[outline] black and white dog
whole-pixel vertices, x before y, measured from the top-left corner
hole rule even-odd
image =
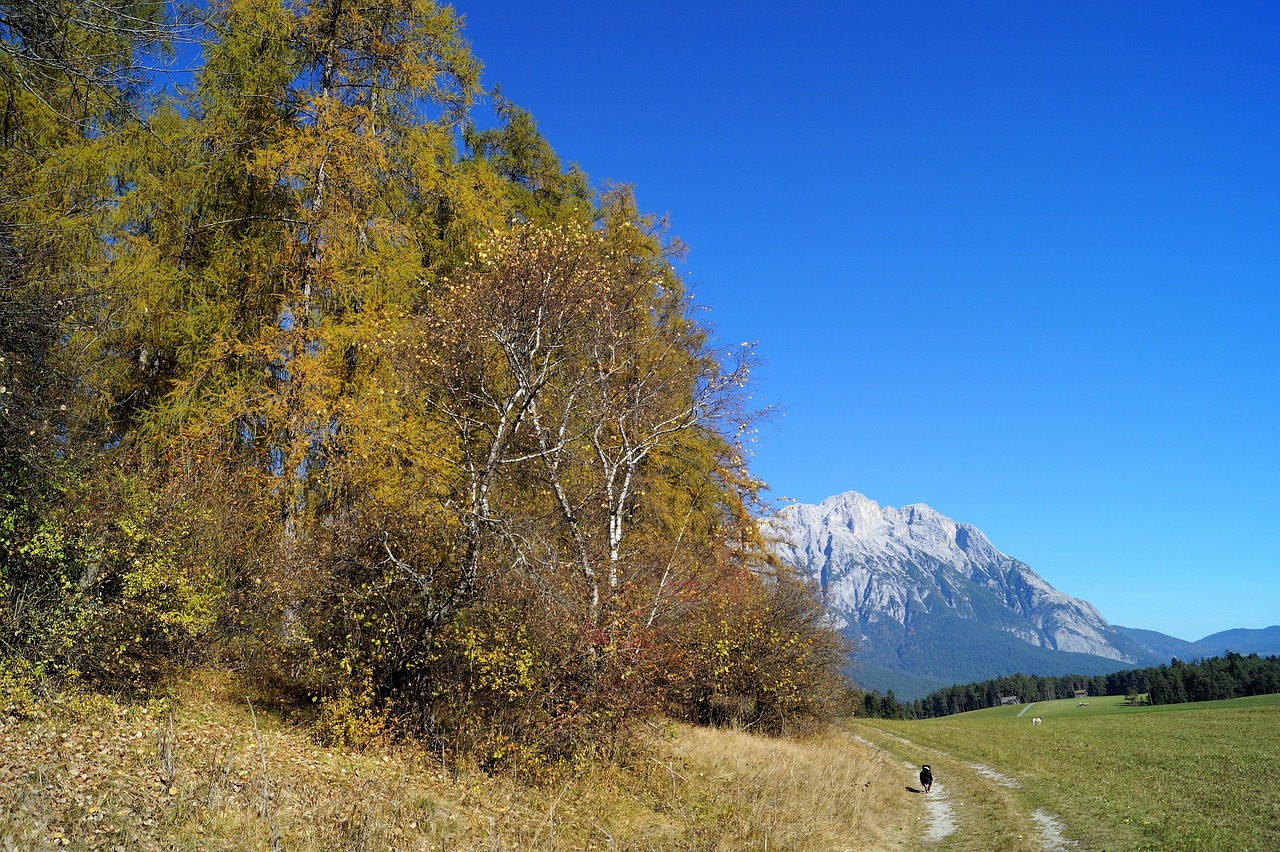
[[[919,776],[920,781],[926,793],[930,791],[933,781],[933,777],[930,765],[923,765],[920,771]]]

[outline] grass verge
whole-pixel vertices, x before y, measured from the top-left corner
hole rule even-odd
[[[196,678],[170,699],[128,704],[97,695],[60,695],[28,705],[22,714],[0,716],[0,849],[209,850],[338,850],[775,849],[779,850],[902,849],[918,834],[913,800],[902,794],[902,770],[880,752],[837,734],[796,741],[672,725],[654,729],[651,741],[624,766],[582,768],[536,785],[487,774],[411,748],[372,748],[359,752],[324,748],[277,715],[250,707],[225,680]]]

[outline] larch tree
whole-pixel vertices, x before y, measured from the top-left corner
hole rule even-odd
[[[137,62],[142,51],[163,51],[167,30],[159,4],[112,2],[85,4],[55,0],[8,0],[0,4],[0,608],[0,645],[42,667],[60,657],[75,628],[86,568],[75,552],[77,535],[66,518],[70,486],[86,473],[83,464],[103,448],[99,436],[91,429],[93,400],[82,379],[87,361],[75,338],[81,329],[91,326],[99,300],[98,275],[107,263],[105,214],[119,191],[107,152],[114,137],[143,113],[146,75]]]
[[[451,11],[415,0],[370,6],[335,0],[287,5],[271,0],[226,0],[208,6],[205,56],[190,96],[158,114],[127,150],[133,174],[117,206],[110,278],[116,296],[103,334],[93,342],[103,367],[97,380],[123,442],[170,471],[200,470],[208,482],[238,482],[237,502],[255,509],[259,528],[277,531],[273,553],[239,554],[264,600],[300,652],[307,652],[304,620],[314,597],[329,601],[346,593],[325,572],[352,570],[353,560],[373,572],[397,563],[391,531],[361,528],[342,538],[332,532],[343,524],[374,525],[397,514],[378,501],[397,491],[395,483],[369,481],[373,469],[387,478],[406,475],[402,467],[369,465],[370,450],[388,451],[386,436],[400,428],[395,379],[381,350],[458,235],[459,221],[484,217],[455,151],[462,116],[477,92],[478,70]]]

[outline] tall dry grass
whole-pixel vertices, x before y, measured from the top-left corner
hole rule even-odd
[[[651,739],[620,766],[582,768],[536,785],[485,773],[415,749],[387,747],[360,752],[326,749],[275,714],[249,706],[226,685],[189,685],[177,699],[128,705],[98,696],[53,696],[0,718],[0,849],[209,850],[652,850],[750,849],[777,850],[899,849],[911,838],[916,817],[903,793],[902,771],[884,755],[838,734],[795,741],[672,725],[651,729]]]
[[[843,735],[832,733],[797,741],[763,738],[740,732],[685,727],[665,748],[672,762],[650,771],[651,776],[667,773],[673,790],[671,801],[694,815],[693,822],[717,826],[720,848],[768,849],[863,850],[902,848],[911,837],[916,815],[904,793],[903,772],[895,761]]]

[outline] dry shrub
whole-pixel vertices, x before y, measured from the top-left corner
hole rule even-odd
[[[847,685],[839,671],[847,656],[846,645],[830,627],[812,590],[799,580],[782,575],[765,581],[748,571],[722,573],[699,598],[700,604],[663,638],[673,649],[673,657],[681,662],[668,686],[671,712],[679,718],[705,725],[740,727],[767,734],[801,734],[824,729],[842,710]]]
[[[0,715],[26,718],[35,710],[40,686],[38,674],[30,663],[22,658],[15,657],[7,659],[0,659]]]
[[[389,719],[386,710],[378,700],[372,683],[366,679],[363,686],[342,685],[336,694],[319,700],[320,710],[313,724],[314,735],[324,745],[361,748],[376,742],[384,742],[395,733],[394,720]]]
[[[484,768],[514,771],[526,778],[547,780],[594,762],[611,762],[628,748],[631,730],[659,709],[644,649],[629,647],[610,631],[584,628],[579,615],[549,604],[543,597],[514,583],[481,604],[463,611],[439,632],[424,672],[432,684],[425,701],[404,710],[420,714],[415,727],[431,741],[458,755],[468,755]]]

